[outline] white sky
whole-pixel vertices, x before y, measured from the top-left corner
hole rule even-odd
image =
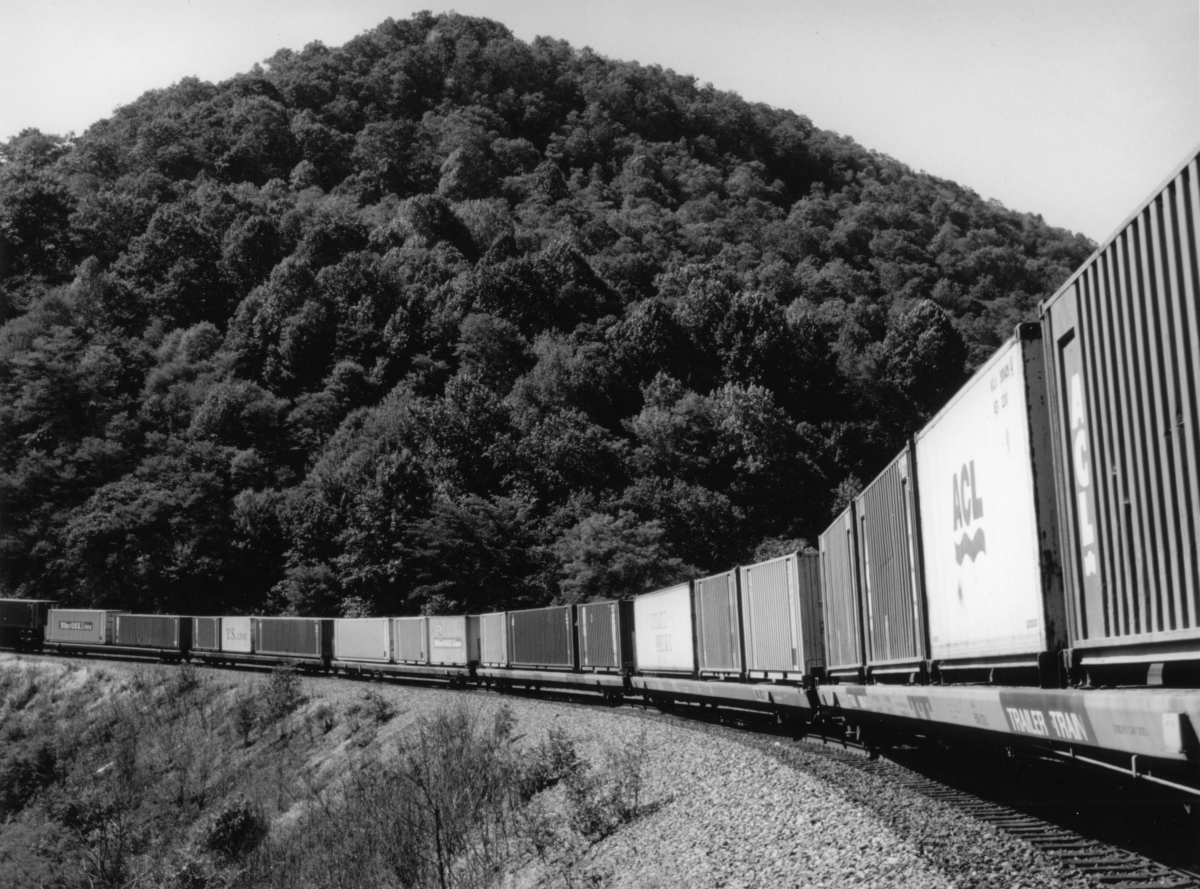
[[[819,127],[836,131],[919,169],[957,181],[1016,210],[1042,213],[1047,221],[1103,240],[1200,140],[1200,0],[638,0],[452,0],[453,6],[366,0],[2,0],[0,30],[0,140],[31,126],[53,133],[80,132],[145,91],[194,75],[216,83],[287,47],[299,49],[314,39],[334,47],[390,17],[404,19],[420,8],[487,16],[506,24],[520,40],[546,34],[614,58],[661,65],[755,100],[805,114]]]

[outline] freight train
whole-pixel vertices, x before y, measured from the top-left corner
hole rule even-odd
[[[1200,239],[1200,154],[1197,149],[1039,309],[1039,323],[1022,325],[819,537],[818,552],[796,553],[625,599],[489,614],[350,619],[136,615],[110,611],[61,609],[46,601],[0,600],[0,644],[72,652],[108,652],[222,663],[290,663],[325,671],[432,678],[494,687],[563,688],[639,697],[665,707],[679,702],[772,712],[799,727],[835,725],[878,747],[904,734],[996,741],[1115,769],[1200,795],[1200,405]]]

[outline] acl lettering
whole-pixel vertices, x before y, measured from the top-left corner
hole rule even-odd
[[[1069,711],[1031,709],[1008,706],[1004,708],[1010,729],[1015,732],[1025,734],[1038,735],[1056,740],[1062,740],[1086,743],[1090,742],[1089,732],[1083,720],[1079,715]]]
[[[986,539],[983,527],[977,527],[972,533],[971,526],[983,518],[983,501],[977,488],[974,460],[962,466],[960,472],[953,474],[953,530],[956,536],[955,547],[955,555],[957,564],[961,565],[965,557],[974,561],[978,555],[986,552]],[[966,529],[961,537],[957,536],[961,527]]]
[[[1090,506],[1092,502],[1091,485],[1092,476],[1085,416],[1085,410],[1080,373],[1072,373],[1070,381],[1070,421],[1072,444],[1072,465],[1076,492],[1078,541],[1082,557],[1082,564],[1085,577],[1098,573],[1095,530],[1092,522]]]

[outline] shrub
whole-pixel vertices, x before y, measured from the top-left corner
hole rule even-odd
[[[203,848],[217,854],[229,862],[239,861],[256,848],[268,833],[267,821],[260,809],[243,798],[239,798],[226,804],[215,816],[205,832],[202,843]]]

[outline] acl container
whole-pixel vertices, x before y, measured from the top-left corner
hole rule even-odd
[[[311,660],[326,660],[332,656],[333,619],[284,617],[256,617],[251,619],[253,632],[255,653],[262,655],[272,655]]]
[[[1200,258],[1196,225],[1200,225],[1200,161],[1195,151],[1041,309],[1052,412],[1070,632],[1074,663],[1085,667],[1135,663],[1167,665],[1177,659],[1200,660],[1195,641],[1200,635],[1200,339]]]
[[[805,673],[816,673],[825,666],[824,646],[822,637],[819,558],[815,555],[800,555],[796,553],[740,568],[741,596],[747,673],[751,676],[800,680]]]
[[[513,667],[556,668],[572,670],[577,666],[577,655],[575,643],[575,609],[573,605],[567,605],[507,612],[509,664]]]
[[[437,665],[454,665],[467,666],[473,659],[473,653],[478,649],[478,620],[463,616],[429,616],[428,621],[429,645],[429,663]]]
[[[907,679],[924,673],[928,652],[922,581],[913,449],[908,445],[854,500],[861,568],[861,589],[864,611],[867,673],[878,678],[890,676]]]
[[[632,666],[634,660],[633,639],[633,602],[610,600],[577,605],[577,620],[581,669],[596,672],[619,672],[627,665]]]
[[[118,646],[136,647],[184,653],[190,650],[192,624],[190,619],[176,616],[129,614],[117,614],[115,623],[114,644]]]
[[[495,667],[507,667],[509,663],[508,646],[508,628],[507,613],[498,612],[479,615],[480,655],[479,659],[482,666]]]
[[[341,660],[387,663],[392,660],[392,636],[390,618],[356,618],[354,619],[335,619],[333,626],[333,658]]]
[[[429,618],[422,616],[392,618],[392,634],[393,656],[396,663],[419,664],[429,664]]]
[[[1043,684],[1057,684],[1057,668],[1051,655],[1066,644],[1065,609],[1061,583],[1049,421],[1040,328],[1023,323],[1012,340],[999,349],[915,438],[921,532],[931,654],[940,670],[980,667],[994,669],[1040,667]]]
[[[819,547],[824,609],[825,672],[829,678],[855,681],[863,679],[866,661],[862,633],[862,608],[858,536],[853,502],[819,537]]]
[[[743,672],[741,604],[739,598],[738,574],[735,570],[697,580],[694,585],[697,661],[700,674],[739,674]]]
[[[696,668],[692,598],[692,588],[689,582],[633,598],[636,662],[637,670],[650,673],[694,673]]]
[[[115,630],[115,618],[120,612],[102,610],[50,609],[47,615],[46,640],[57,643],[74,643],[98,645],[113,643]]]

